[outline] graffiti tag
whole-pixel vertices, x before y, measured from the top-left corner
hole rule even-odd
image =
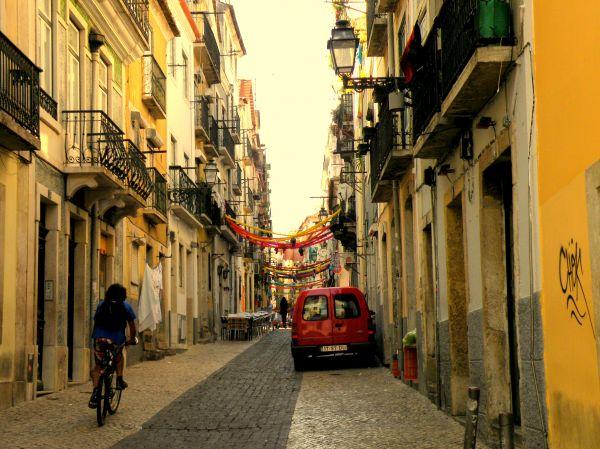
[[[585,321],[589,321],[592,331],[595,337],[595,333],[581,277],[583,273],[582,250],[577,241],[571,239],[567,245],[560,248],[558,266],[560,287],[564,296],[567,310],[571,318],[575,320],[582,327]]]

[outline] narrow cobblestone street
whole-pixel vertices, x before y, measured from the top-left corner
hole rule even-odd
[[[440,412],[424,397],[391,377],[388,370],[336,362],[318,363],[302,374],[294,372],[289,351],[289,332],[277,330],[255,343],[227,342],[195,347],[185,353],[157,362],[150,362],[130,368],[127,375],[130,385],[118,414],[109,418],[103,428],[97,428],[94,415],[86,406],[90,385],[84,385],[0,412],[0,431],[3,448],[77,448],[84,447],[125,449],[144,448],[252,449],[257,448],[366,448],[457,449],[462,447],[463,428],[451,418]]]

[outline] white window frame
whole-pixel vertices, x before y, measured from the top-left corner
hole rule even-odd
[[[82,49],[81,28],[75,19],[72,16],[69,20],[67,32],[67,56],[68,60],[67,65],[67,80],[68,84],[67,89],[67,104],[68,109],[75,110],[82,109],[81,86],[82,78],[81,74],[82,60]],[[77,45],[75,46],[71,45],[71,34],[72,28],[76,30],[77,40]],[[72,64],[76,61],[76,69]]]
[[[40,85],[48,94],[53,95],[54,67],[54,31],[53,16],[54,0],[40,0],[38,11],[38,43],[37,47],[38,55],[37,54],[38,65],[44,70],[40,75]],[[44,33],[45,30],[48,38],[45,46],[42,45]],[[45,5],[49,6],[49,10],[46,10]]]

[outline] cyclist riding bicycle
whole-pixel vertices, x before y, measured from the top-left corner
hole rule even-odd
[[[99,303],[94,316],[94,325],[92,336],[94,343],[95,366],[90,372],[94,388],[88,406],[96,409],[99,393],[99,382],[101,371],[101,363],[107,347],[121,347],[117,357],[116,371],[117,375],[116,385],[118,389],[124,390],[129,385],[123,380],[124,362],[122,348],[126,341],[125,330],[128,326],[130,339],[128,344],[137,344],[135,320],[136,316],[131,306],[126,300],[127,290],[120,284],[112,284],[106,291],[104,300]]]

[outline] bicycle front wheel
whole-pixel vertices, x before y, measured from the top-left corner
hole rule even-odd
[[[108,386],[107,380],[105,376],[101,376],[99,384],[98,389],[98,395],[96,411],[97,417],[97,422],[99,427],[104,425],[107,412],[106,402],[105,398],[107,394]]]
[[[116,376],[111,374],[110,379],[109,386],[107,389],[109,393],[107,402],[108,406],[108,413],[113,416],[116,413],[119,406],[122,392],[122,390],[116,388]]]

